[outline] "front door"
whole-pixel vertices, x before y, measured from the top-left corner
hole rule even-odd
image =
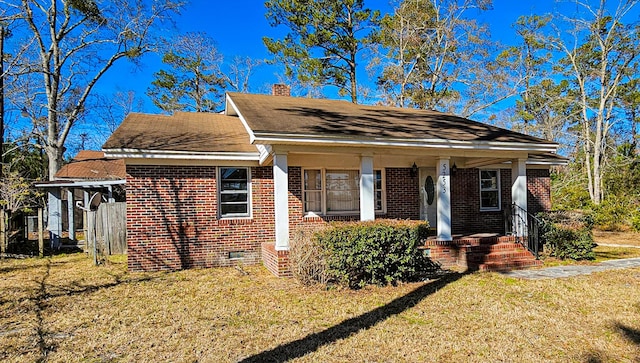
[[[437,209],[436,186],[437,177],[435,168],[419,168],[419,174],[420,206],[420,218],[429,222],[429,227],[435,228],[437,224]]]

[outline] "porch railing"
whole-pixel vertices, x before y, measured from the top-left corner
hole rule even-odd
[[[516,237],[516,241],[521,244],[528,250],[535,255],[536,259],[539,259],[539,254],[540,240],[539,233],[541,224],[540,220],[526,210],[512,203],[510,210],[505,212],[505,231],[507,235],[512,235]]]

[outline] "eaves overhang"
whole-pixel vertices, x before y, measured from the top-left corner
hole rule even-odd
[[[254,152],[204,152],[184,151],[162,150],[123,149],[104,149],[105,156],[111,158],[134,159],[158,159],[181,160],[214,160],[228,161],[232,160],[245,161],[260,161],[260,154],[258,151]]]
[[[305,144],[319,146],[345,146],[407,148],[450,149],[471,150],[473,149],[480,150],[513,151],[544,152],[556,152],[559,144],[553,143],[531,143],[477,140],[468,141],[466,140],[460,140],[405,138],[371,138],[335,137],[337,136],[328,137],[313,135],[262,133],[254,132],[251,139],[253,144],[272,145],[301,145]]]

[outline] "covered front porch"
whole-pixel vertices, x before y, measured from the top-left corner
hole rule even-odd
[[[549,165],[528,157],[527,153],[491,152],[503,157],[488,157],[489,152],[458,152],[448,156],[423,154],[418,157],[392,150],[374,152],[310,153],[307,147],[304,153],[290,146],[286,151],[274,150],[270,162],[273,166],[275,226],[276,237],[274,243],[267,243],[262,250],[264,263],[277,275],[286,275],[287,256],[290,234],[301,224],[320,221],[343,220],[367,221],[382,218],[396,218],[428,221],[435,234],[425,244],[423,251],[445,267],[460,266],[471,269],[488,270],[534,266],[540,263],[520,243],[527,235],[527,211],[534,213],[550,208],[549,191]],[[329,170],[355,170],[357,174],[357,211],[353,213],[328,213],[326,207],[321,214],[308,211],[304,185],[309,177],[307,171],[321,168]],[[508,220],[524,220],[513,228],[505,229]],[[513,261],[494,266],[495,259],[508,259]],[[382,192],[386,197],[382,202],[379,197]],[[328,192],[322,189],[323,196]]]

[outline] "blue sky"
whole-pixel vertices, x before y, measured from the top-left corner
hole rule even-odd
[[[180,17],[176,19],[178,32],[205,32],[216,40],[218,51],[229,61],[235,56],[248,56],[255,59],[266,59],[270,57],[262,41],[262,36],[277,37],[282,36],[286,31],[284,27],[274,28],[270,26],[264,16],[265,10],[262,0],[241,0],[227,1],[193,0],[185,9]],[[145,102],[143,112],[158,112],[144,93],[153,79],[153,73],[160,69],[160,55],[150,53],[143,61],[143,67],[135,70],[128,64],[122,63],[108,73],[99,85],[99,91],[108,93],[117,90],[123,91],[134,90]],[[553,0],[535,1],[495,0],[493,9],[481,15],[479,20],[490,25],[493,38],[508,44],[514,41],[511,25],[520,15],[550,12]],[[257,69],[252,81],[252,92],[263,93],[270,89],[270,85],[278,81],[278,75],[283,72],[279,66],[263,65]],[[366,6],[386,12],[392,11],[388,0],[372,0],[366,2]]]
[[[263,36],[279,38],[286,34],[286,28],[272,28],[266,20],[263,0],[192,0],[180,16],[175,19],[178,32],[204,32],[216,40],[218,51],[229,61],[235,56],[248,56],[254,59],[266,59],[270,57],[262,41]],[[536,14],[541,15],[556,11],[560,5],[565,12],[572,12],[576,6],[569,1],[541,0],[537,1],[517,0],[493,0],[493,9],[479,14],[468,14],[477,17],[478,21],[489,25],[492,38],[506,45],[513,45],[516,41],[512,25],[519,16]],[[150,113],[160,113],[145,94],[153,78],[153,74],[161,68],[160,54],[147,54],[142,61],[143,66],[135,69],[129,64],[123,61],[109,71],[99,83],[95,90],[100,93],[109,95],[117,91],[125,92],[133,90],[143,102],[143,107],[135,111]],[[263,65],[257,69],[251,80],[251,93],[269,93],[272,84],[277,83],[283,68],[273,65]],[[365,0],[365,6],[374,9],[379,9],[382,13],[391,12],[390,0]],[[77,133],[100,126],[88,119],[86,123],[78,125]],[[99,147],[109,134],[102,131],[90,147]],[[499,109],[507,108],[514,103],[514,98],[501,103]],[[329,89],[325,94],[331,98],[337,98],[336,92]],[[633,14],[634,20],[638,20],[638,9]],[[619,2],[611,1],[610,6],[616,6]],[[371,82],[360,78],[361,83]],[[366,72],[360,72],[361,76],[366,76]],[[597,4],[597,0],[588,1]]]

